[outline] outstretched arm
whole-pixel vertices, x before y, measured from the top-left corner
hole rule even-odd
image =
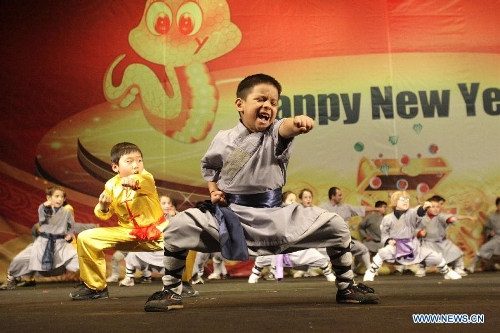
[[[467,219],[473,222],[476,222],[477,220],[477,218],[472,216],[468,216],[458,215],[457,217],[456,215],[456,220],[460,220]]]
[[[279,129],[279,133],[281,137],[286,138],[291,138],[296,136],[300,134],[307,133],[314,128],[314,120],[307,116],[303,115],[299,115],[292,118],[286,118],[281,125]]]

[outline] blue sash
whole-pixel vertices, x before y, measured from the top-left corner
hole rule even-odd
[[[229,207],[222,207],[215,205],[215,217],[219,223],[219,241],[221,245],[221,253],[224,258],[230,260],[235,260],[244,261],[249,260],[248,249],[244,232],[238,217]],[[226,193],[225,197],[228,202],[250,207],[261,208],[268,208],[280,206],[282,201],[280,188],[274,190],[258,194],[238,195]]]
[[[40,233],[40,236],[47,239],[47,244],[44,251],[42,259],[42,270],[47,271],[49,271],[53,269],[53,265],[55,248],[55,243],[57,239],[64,239],[66,235],[57,235],[46,233]]]
[[[281,205],[282,201],[282,187],[277,189],[261,193],[253,194],[234,194],[226,193],[225,197],[228,202],[233,203],[244,206],[252,207],[257,208],[268,208],[277,207]]]

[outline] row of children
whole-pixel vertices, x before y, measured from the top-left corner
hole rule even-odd
[[[447,228],[459,219],[467,219],[475,221],[475,217],[467,216],[456,216],[441,211],[445,199],[439,196],[433,196],[421,206],[414,208],[409,208],[409,195],[405,192],[396,192],[391,199],[391,205],[395,212],[385,216],[381,222],[381,242],[382,246],[374,257],[370,269],[365,272],[364,281],[373,281],[377,273],[384,261],[391,263],[396,262],[405,265],[420,264],[415,276],[424,277],[426,266],[436,266],[446,279],[458,279],[468,274],[464,269],[463,252],[447,238]],[[500,255],[500,197],[495,200],[496,210],[488,219],[485,228],[487,240],[479,249],[467,271],[473,273],[477,264],[481,259],[490,260],[494,254]]]
[[[69,218],[74,216],[72,207],[67,204],[65,190],[59,186],[52,186],[46,189],[47,200],[39,208],[40,222],[35,224],[33,229],[34,241],[13,259],[9,267],[7,281],[0,289],[14,289],[22,277],[29,277],[21,284],[25,286],[35,286],[34,273],[38,271],[45,276],[62,272],[59,268],[63,267],[71,271],[77,271],[79,267],[75,252],[71,247],[67,248],[66,242],[59,241],[52,251],[57,255],[51,266],[37,267],[43,260],[43,255],[47,250],[47,234],[53,234],[54,226],[68,226],[68,240],[72,240],[74,236],[69,236],[72,227],[75,234],[94,225],[75,222]],[[451,265],[457,273],[464,276],[462,253],[458,247],[446,239],[446,227],[456,221],[456,217],[439,213],[445,200],[437,196],[429,199],[431,206],[421,222],[424,229],[420,232],[422,246],[431,248],[444,255],[447,264]],[[107,278],[107,282],[118,282],[121,261],[126,258],[126,277],[119,282],[119,286],[133,286],[135,270],[143,271],[141,283],[150,283],[152,272],[163,274],[163,251],[147,252],[132,252],[128,253],[117,250],[112,258],[112,274]],[[308,272],[297,270],[293,277],[318,275],[314,268],[320,268],[328,281],[335,281],[335,277],[331,272],[325,252],[321,252],[316,249],[308,249],[285,255],[285,267],[309,266]],[[358,227],[364,243],[373,252],[377,252],[380,244],[380,222],[386,206],[385,202],[377,202],[374,208],[380,208],[376,212],[365,217]],[[199,252],[196,258],[192,279],[194,283],[203,283],[204,264],[211,256],[214,264],[214,272],[208,276],[209,280],[228,276],[221,253],[207,254]],[[255,261],[255,265],[249,278],[249,283],[256,283],[264,266],[272,267],[266,279],[275,279],[276,256],[258,256]],[[169,219],[177,213],[176,206],[168,195],[161,195],[159,199],[165,217]],[[340,203],[342,193],[337,187],[330,191],[332,199],[337,201],[334,206],[350,207],[352,212],[361,211],[362,207],[356,207]],[[298,194],[302,205],[307,207],[312,205],[312,191],[304,189]],[[288,191],[283,194],[283,205],[298,201],[295,193]],[[415,276],[425,276],[425,263],[422,262]],[[67,209],[73,214],[62,214]],[[472,218],[458,216],[459,219]],[[361,251],[362,255],[368,251]],[[56,218],[50,218],[57,214]]]
[[[429,248],[443,257],[448,268],[444,266],[441,259],[436,265],[445,275],[445,279],[457,279],[468,274],[464,268],[463,254],[460,248],[447,239],[447,228],[460,220],[466,220],[476,221],[476,217],[456,215],[442,212],[445,199],[436,195],[428,199],[428,204],[421,208],[423,216],[417,216],[413,220],[416,225],[414,228],[405,226],[401,223],[389,223],[391,217],[407,212],[409,207],[409,195],[405,192],[399,192],[392,198],[391,207],[397,212],[386,215],[387,203],[383,201],[377,201],[374,208],[363,206],[355,206],[342,203],[342,191],[337,187],[331,187],[328,193],[330,201],[320,207],[337,213],[348,223],[351,216],[364,216],[358,227],[362,242],[353,239],[351,245],[351,251],[356,258],[360,258],[365,268],[365,281],[373,281],[372,272],[377,273],[381,265],[379,257],[374,259],[378,267],[376,271],[370,263],[370,253],[375,255],[393,239],[396,243],[392,244],[390,249],[397,248],[396,244],[402,235],[391,236],[391,230],[397,228],[399,233],[406,228],[404,240],[407,253],[413,251],[416,256],[415,260],[409,261],[399,257],[394,259],[390,258],[385,261],[395,265],[395,273],[401,274],[404,268],[417,262],[418,266],[415,276],[422,277],[426,275],[426,266],[431,259],[427,258],[427,262],[418,257],[419,247]],[[257,257],[248,282],[255,283],[263,276],[262,271],[267,266],[270,272],[263,278],[274,281],[276,270],[276,256]],[[473,272],[478,261],[482,258],[489,259],[494,254],[500,254],[500,248],[494,240],[482,246],[471,265],[467,270]],[[279,261],[285,259],[283,263],[279,262],[278,266],[283,265],[287,267],[305,266],[314,267],[322,256],[318,255],[304,256],[300,257],[301,261],[294,261],[287,257],[279,257]],[[498,217],[500,211],[497,199],[497,211],[489,217],[485,228],[489,238],[495,235],[495,221]],[[312,191],[304,188],[299,195],[302,205],[306,207],[312,205]],[[295,194],[291,192],[284,192],[283,205],[295,201]],[[296,271],[293,277],[318,275],[310,269],[306,272]],[[435,254],[430,252],[423,257]],[[371,210],[372,214],[364,215]],[[409,237],[413,231],[415,236]],[[413,246],[413,241],[419,244]],[[405,197],[401,201],[399,196]]]

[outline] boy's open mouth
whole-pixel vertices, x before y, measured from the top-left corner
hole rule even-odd
[[[258,116],[258,118],[266,121],[269,121],[270,117],[268,114],[263,113],[259,113]]]

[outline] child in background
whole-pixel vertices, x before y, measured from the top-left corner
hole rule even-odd
[[[381,222],[383,218],[386,214],[387,208],[387,203],[384,201],[377,201],[374,206],[383,210],[375,211],[364,217],[358,225],[358,230],[363,243],[367,247],[371,253],[377,253],[381,246],[381,232],[380,228]]]
[[[296,270],[293,274],[293,278],[306,277],[313,277],[319,275],[318,268],[320,268],[320,270],[327,279],[327,280],[331,282],[335,281],[335,276],[331,271],[328,259],[328,256],[325,248],[318,248],[316,249],[308,249],[302,251],[307,251],[302,255],[307,255],[308,257],[307,261],[312,264],[306,264],[308,267],[307,271],[300,270]],[[300,203],[305,207],[309,207],[313,206],[313,191],[307,188],[303,188],[299,193]],[[325,266],[323,261],[319,259],[319,255],[321,255],[327,259],[327,263],[328,267]],[[354,259],[352,267],[354,270]],[[351,254],[352,252],[352,243],[351,245]],[[305,262],[303,260],[296,262]],[[318,261],[321,263],[318,267]]]
[[[51,186],[46,189],[46,201],[40,205],[38,209],[39,221],[39,229],[38,237],[14,258],[9,266],[7,277],[7,282],[0,286],[0,290],[8,290],[16,288],[16,280],[24,276],[33,276],[33,272],[49,272],[64,266],[67,270],[74,272],[78,271],[79,267],[77,253],[75,247],[71,244],[73,237],[74,220],[72,211],[62,206],[66,201],[66,193],[63,187],[57,186]]]
[[[124,278],[119,283],[119,287],[131,287],[135,285],[135,281],[134,278],[136,270],[140,270],[142,272],[141,281],[140,283],[152,283],[152,272],[163,274],[164,270],[162,260],[163,262],[163,254],[161,250],[160,251],[146,252],[128,252],[125,258],[126,270],[126,274]]]
[[[460,275],[448,268],[445,261],[442,256],[429,248],[421,247],[419,241],[415,235],[421,236],[425,236],[425,230],[417,230],[421,219],[432,204],[425,201],[424,205],[413,208],[408,207],[410,198],[406,191],[395,191],[391,197],[390,206],[393,210],[393,212],[385,216],[381,223],[381,241],[384,246],[378,252],[373,258],[370,268],[365,272],[364,281],[373,281],[376,274],[382,265],[384,261],[392,264],[396,262],[403,265],[409,265],[423,262],[427,265],[432,266],[437,266],[439,270],[444,276],[445,279],[461,279]]]
[[[167,219],[171,219],[173,217],[178,213],[177,209],[177,205],[170,195],[163,194],[159,196],[160,204],[164,215]]]
[[[185,267],[185,258],[189,249],[205,252],[222,252],[227,260],[248,260],[248,256],[270,255],[323,246],[327,248],[337,279],[337,303],[378,303],[379,298],[372,289],[362,284],[355,284],[350,266],[352,262],[350,247],[351,236],[348,227],[337,214],[330,213],[315,207],[306,207],[296,204],[281,207],[281,191],[286,182],[286,171],[295,136],[310,132],[314,125],[313,119],[304,115],[276,120],[281,90],[280,83],[269,75],[256,74],[247,77],[238,84],[235,106],[241,117],[237,126],[230,130],[220,131],[214,138],[202,161],[202,174],[207,183],[210,200],[203,209],[195,208],[185,210],[172,219],[164,232],[165,260],[165,273],[162,290],[151,295],[144,306],[145,311],[164,311],[183,308],[180,294],[182,290],[181,275]]]
[[[425,230],[421,238],[421,246],[429,248],[442,255],[448,265],[452,267],[455,272],[462,276],[468,276],[464,269],[463,254],[459,247],[447,239],[447,230],[449,226],[455,224],[458,219],[468,219],[475,222],[477,218],[469,216],[456,216],[441,212],[445,199],[437,195],[426,200],[432,204],[427,211],[427,213],[421,220],[419,228]],[[424,263],[421,263],[415,274],[418,278],[426,275],[426,268]]]
[[[489,216],[487,222],[485,226],[485,232],[487,241],[480,247],[473,260],[471,264],[467,269],[470,273],[474,273],[477,263],[482,259],[486,260],[490,260],[494,254],[500,255],[500,197],[497,197],[495,202],[496,208],[495,212]]]
[[[76,250],[76,237],[81,231],[93,228],[99,227],[99,224],[93,223],[84,223],[75,221],[73,229],[74,235],[72,243]],[[37,284],[35,277],[37,272],[32,271],[30,275],[25,277],[21,282],[17,283],[17,287],[35,287]],[[34,242],[40,235],[40,225],[38,221],[32,226],[31,233]],[[61,270],[56,269],[47,273],[39,274],[45,277],[50,276],[56,276],[65,273]],[[64,200],[62,207],[66,208],[71,212],[74,219],[74,208]],[[18,281],[16,278],[16,282]]]
[[[83,283],[79,290],[69,294],[73,300],[82,300],[101,299],[109,297],[106,279],[106,266],[104,250],[117,249],[124,251],[161,251],[163,243],[162,231],[168,223],[162,212],[153,176],[145,170],[142,153],[137,145],[122,141],[111,148],[111,168],[117,174],[106,182],[104,191],[100,194],[98,202],[94,210],[95,215],[102,220],[106,220],[116,215],[118,219],[118,225],[114,227],[104,227],[86,230],[81,233],[77,240],[77,247],[80,266],[80,278]]]

